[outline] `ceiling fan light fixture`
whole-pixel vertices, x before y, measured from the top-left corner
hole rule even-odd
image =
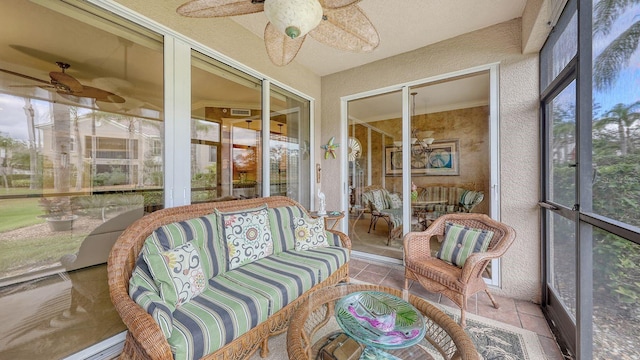
[[[264,12],[266,17],[277,30],[286,35],[292,39],[306,35],[310,31],[317,27],[322,20],[323,12],[322,6],[318,0],[269,0],[264,2]]]

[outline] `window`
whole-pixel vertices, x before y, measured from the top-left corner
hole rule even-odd
[[[110,246],[125,227],[148,211],[162,207],[163,191],[163,160],[158,142],[164,136],[163,115],[163,38],[156,34],[79,0],[37,2],[8,0],[0,2],[0,36],[4,41],[0,48],[0,77],[0,146],[5,164],[0,167],[0,240],[0,306],[3,310],[3,355],[13,358],[42,358],[45,350],[47,358],[63,358],[126,330],[110,301],[105,264]],[[82,85],[84,97],[45,85],[50,81],[50,72],[63,72]],[[34,347],[34,343],[47,344],[46,348]]]
[[[545,308],[571,351],[580,358],[613,358],[623,354],[631,358],[640,357],[635,335],[640,329],[636,304],[640,298],[640,250],[640,216],[640,187],[637,180],[640,174],[637,166],[640,154],[640,94],[637,90],[640,79],[640,51],[638,34],[640,27],[640,5],[636,2],[614,2],[602,0],[569,1],[556,27],[541,52],[541,89],[543,149],[543,218],[545,222],[546,263]]]

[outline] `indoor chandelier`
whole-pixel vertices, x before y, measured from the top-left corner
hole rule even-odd
[[[434,138],[432,137],[433,131],[420,131],[414,126],[411,131],[411,154],[416,155],[427,154],[432,152],[431,144],[434,142]],[[413,125],[415,115],[415,97],[417,94],[417,92],[411,92],[412,100],[412,106],[411,121]],[[395,146],[400,149],[402,146],[402,141],[394,141]]]

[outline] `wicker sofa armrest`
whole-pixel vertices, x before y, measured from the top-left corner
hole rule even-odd
[[[131,275],[131,271],[127,271],[125,266],[127,254],[125,248],[114,248],[111,253],[108,260],[108,267],[110,294],[112,302],[131,335],[136,339],[145,338],[144,342],[135,341],[137,345],[147,354],[149,359],[173,359],[173,355],[160,327],[151,316],[130,297],[128,291],[128,280]]]
[[[352,246],[350,238],[340,231],[327,229],[326,231],[331,233],[334,234],[338,235],[343,248],[347,248],[347,249],[351,250],[351,246]]]

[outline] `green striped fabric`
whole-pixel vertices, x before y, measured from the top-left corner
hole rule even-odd
[[[323,281],[349,260],[349,253],[348,249],[340,247],[330,246],[328,247],[318,248],[310,250],[300,251],[291,250],[275,255],[278,258],[284,259],[293,264],[297,264],[303,266],[311,266],[318,271],[319,277],[318,282]]]
[[[436,257],[462,268],[468,257],[472,254],[486,251],[492,238],[494,233],[488,230],[471,228],[448,222],[445,223],[445,238],[440,249],[436,255]]]
[[[224,276],[217,276],[216,278],[209,280],[209,285],[204,292],[176,310],[173,315],[174,328],[171,336],[168,340],[172,351],[176,360],[184,360],[199,359],[205,355],[217,350],[267,319],[269,307],[269,300],[260,294],[245,287],[240,288],[237,284]]]
[[[143,253],[143,258],[147,265],[156,284],[160,289],[160,296],[169,307],[176,308],[182,305],[201,293],[204,289],[208,278],[203,271],[201,250],[191,241],[164,252],[158,253]]]
[[[270,316],[291,302],[318,283],[318,269],[311,265],[292,262],[275,256],[268,257],[226,273],[224,277],[234,283],[240,288],[247,288],[266,297],[270,300],[269,315]]]
[[[146,263],[141,256],[137,261],[136,266],[129,281],[129,293],[132,299],[152,316],[154,320],[158,323],[165,337],[169,338],[171,334],[173,326],[173,315],[174,307],[169,307],[159,295],[159,290],[151,276],[150,272]]]
[[[295,248],[294,223],[294,217],[305,217],[307,216],[304,210],[296,206],[284,206],[286,207],[269,208],[268,211],[273,242],[273,253],[275,254]]]
[[[202,262],[203,270],[208,278],[212,278],[226,271],[226,255],[224,251],[225,247],[220,240],[220,236],[218,236],[217,216],[212,214],[201,217],[190,219],[186,221],[172,223],[162,226],[154,231],[145,241],[142,252],[148,254],[157,254],[175,248],[192,240],[204,258]]]
[[[338,235],[327,230],[324,232],[326,232],[327,240],[330,246],[334,246],[341,247],[342,245],[339,235]]]
[[[474,191],[461,189],[461,194],[459,200],[460,206],[465,209],[466,212],[470,212],[470,210],[482,201],[485,195],[481,192]]]

